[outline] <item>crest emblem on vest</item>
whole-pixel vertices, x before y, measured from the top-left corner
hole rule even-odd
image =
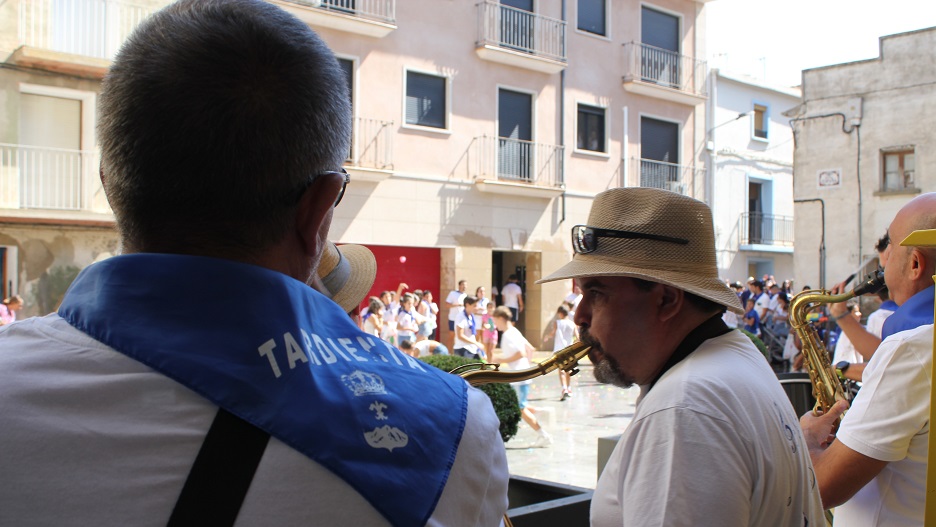
[[[359,396],[381,394],[386,394],[384,383],[379,375],[357,370],[348,375],[342,375],[341,379],[349,389],[353,392],[355,396]]]
[[[365,432],[364,435],[367,442],[372,448],[385,448],[392,452],[393,448],[400,448],[405,447],[408,443],[408,435],[398,428],[385,425],[385,426],[377,428],[370,432]]]

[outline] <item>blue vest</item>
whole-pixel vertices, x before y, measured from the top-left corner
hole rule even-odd
[[[272,270],[232,261],[201,257],[155,254],[134,254],[111,258],[83,269],[68,291],[58,312],[69,324],[105,344],[180,383],[321,464],[346,481],[394,525],[424,525],[438,502],[454,460],[467,415],[467,385],[463,380],[407,356],[385,342],[359,330],[339,306],[305,284]]]
[[[898,332],[916,328],[923,325],[934,323],[934,293],[936,293],[936,284],[915,294],[896,310],[893,314],[886,318],[882,327],[882,340]]]

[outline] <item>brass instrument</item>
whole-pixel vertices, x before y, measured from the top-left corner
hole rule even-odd
[[[567,372],[571,375],[578,373],[577,362],[586,356],[591,347],[581,342],[577,342],[557,352],[542,362],[530,368],[512,371],[500,371],[500,363],[474,363],[462,365],[448,372],[462,377],[472,386],[476,386],[489,383],[509,383],[522,381],[545,375],[559,369]],[[506,514],[503,519],[505,527],[513,527],[509,518]]]
[[[565,371],[572,375],[578,373],[577,365],[580,360],[585,357],[590,349],[589,345],[581,342],[577,342],[557,352],[542,362],[528,369],[511,371],[500,371],[500,364],[479,363],[465,364],[449,372],[463,377],[472,386],[490,383],[509,383],[527,380],[550,373],[558,369]]]
[[[841,382],[833,366],[827,349],[814,330],[806,320],[807,311],[815,305],[844,302],[856,296],[879,291],[885,285],[883,271],[879,270],[868,277],[865,281],[854,288],[851,292],[832,296],[827,290],[821,289],[806,290],[794,296],[790,303],[789,311],[791,328],[801,340],[805,366],[808,371],[816,403],[813,411],[817,416],[820,411],[825,412],[839,400],[846,399]]]

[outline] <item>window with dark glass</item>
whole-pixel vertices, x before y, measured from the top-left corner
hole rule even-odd
[[[406,72],[406,89],[405,118],[407,124],[439,128],[446,128],[446,81],[444,77],[414,72]]]
[[[607,35],[606,26],[606,0],[578,0],[578,29],[603,36]]]
[[[605,109],[586,105],[578,104],[577,131],[577,149],[599,152],[606,152],[605,137]]]

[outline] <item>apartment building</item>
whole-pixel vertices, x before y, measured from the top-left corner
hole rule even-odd
[[[795,274],[805,284],[830,287],[854,272],[865,274],[877,266],[875,246],[900,208],[919,193],[936,191],[936,137],[932,132],[934,117],[928,109],[936,105],[936,27],[880,38],[880,55],[873,59],[812,69],[803,71],[803,103],[790,113],[796,140],[794,163],[795,231],[797,250],[794,262]]]
[[[749,77],[712,68],[710,75],[708,110],[709,129],[705,147],[709,160],[708,194],[713,211],[719,271],[724,279],[744,282],[747,277],[773,276],[779,281],[794,278],[793,259],[794,246],[793,213],[793,137],[788,118],[782,113],[800,104],[800,90],[766,85]]]
[[[704,60],[704,0],[657,0],[646,2],[615,0],[268,0],[304,20],[328,42],[346,68],[354,112],[354,143],[346,165],[353,180],[334,218],[331,235],[336,242],[367,244],[379,258],[379,275],[374,290],[396,289],[398,282],[435,292],[440,302],[460,278],[474,286],[501,287],[511,273],[519,275],[527,304],[519,325],[535,344],[571,283],[536,285],[535,281],[571,258],[570,227],[585,222],[595,193],[620,186],[653,186],[704,198],[706,160],[699,146],[705,141],[706,66]],[[2,165],[0,180],[0,241],[5,291],[24,293],[35,314],[45,287],[41,277],[70,272],[118,251],[111,216],[96,176],[94,103],[102,75],[114,50],[141,16],[167,2],[128,2],[109,0],[10,0],[0,5],[0,45],[7,56],[0,77],[7,104],[0,106]]]

